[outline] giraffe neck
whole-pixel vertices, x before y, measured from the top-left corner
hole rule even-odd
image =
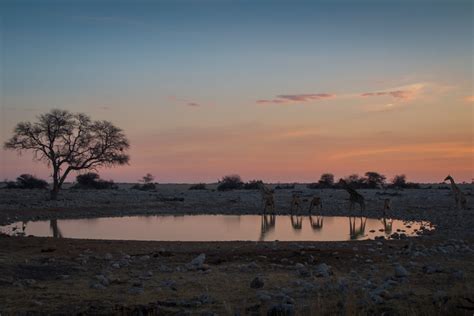
[[[458,189],[458,188],[453,179],[451,178],[449,179],[451,184],[452,190],[456,192]]]

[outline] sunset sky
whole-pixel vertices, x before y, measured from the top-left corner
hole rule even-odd
[[[411,181],[440,182],[449,173],[458,181],[470,181],[474,177],[473,4],[472,0],[432,1],[223,1],[14,1],[0,1],[0,140],[2,144],[9,138],[16,123],[34,120],[37,115],[55,108],[87,113],[94,119],[106,119],[123,128],[131,143],[129,166],[100,170],[101,177],[118,181],[135,181],[149,171],[160,182],[213,182],[225,174],[238,173],[244,180],[259,179],[270,182],[316,182],[322,172],[332,172],[338,177],[378,170],[389,178],[404,172]],[[0,149],[0,180],[28,172],[47,179],[50,173],[44,164],[33,162],[31,153],[22,156]]]

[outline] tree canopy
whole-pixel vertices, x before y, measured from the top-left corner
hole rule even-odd
[[[102,120],[92,121],[90,117],[81,113],[74,113],[64,110],[54,109],[47,113],[39,115],[36,122],[21,122],[16,125],[13,136],[4,144],[4,148],[18,151],[20,154],[24,151],[33,151],[35,160],[46,162],[52,168],[53,186],[51,193],[51,198],[56,199],[59,190],[70,172],[88,169],[93,170],[100,167],[108,167],[127,164],[129,160],[129,156],[126,152],[129,147],[129,142],[121,129],[115,126],[111,122]]]

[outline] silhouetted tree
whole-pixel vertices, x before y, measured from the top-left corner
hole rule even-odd
[[[77,183],[70,189],[116,189],[118,188],[112,180],[108,181],[100,179],[100,177],[97,173],[91,172],[87,172],[89,173],[82,174],[77,176],[76,179]]]
[[[261,180],[252,180],[250,181],[249,181],[243,185],[243,189],[248,190],[259,190],[264,184],[265,183]]]
[[[376,188],[380,186],[381,187],[385,183],[386,177],[376,172],[366,172],[365,174],[366,178],[365,181],[367,185],[368,188]]]
[[[330,173],[325,173],[323,174],[322,174],[319,181],[317,182],[323,187],[331,188],[334,184],[334,175]]]
[[[4,144],[4,148],[18,151],[19,153],[29,150],[33,151],[35,160],[46,162],[52,169],[53,186],[51,190],[51,199],[55,200],[62,185],[71,171],[76,171],[127,164],[130,158],[125,152],[129,147],[129,142],[121,130],[108,121],[93,121],[85,114],[75,114],[65,110],[54,109],[47,113],[39,115],[36,122],[19,122],[15,128],[13,137]]]
[[[404,188],[406,185],[406,175],[402,174],[400,175],[395,175],[391,182],[391,183],[393,187]]]
[[[225,191],[229,190],[240,189],[243,187],[243,183],[240,176],[238,175],[227,175],[222,178],[219,182],[217,189],[219,191]]]
[[[148,173],[139,181],[144,183],[146,183],[144,184],[150,183],[154,181],[154,176],[152,174]]]

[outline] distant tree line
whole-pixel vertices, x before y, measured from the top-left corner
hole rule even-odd
[[[318,182],[308,184],[307,188],[313,189],[336,188],[343,188],[342,180],[345,180],[347,184],[353,188],[358,189],[375,189],[379,188],[402,189],[408,189],[410,188],[415,189],[420,188],[419,184],[411,182],[407,182],[404,174],[395,176],[388,184],[386,181],[386,177],[383,175],[373,171],[365,172],[365,176],[360,176],[357,174],[353,174],[348,176],[343,179],[342,178],[337,182],[335,182],[333,173],[326,173],[322,174]]]

